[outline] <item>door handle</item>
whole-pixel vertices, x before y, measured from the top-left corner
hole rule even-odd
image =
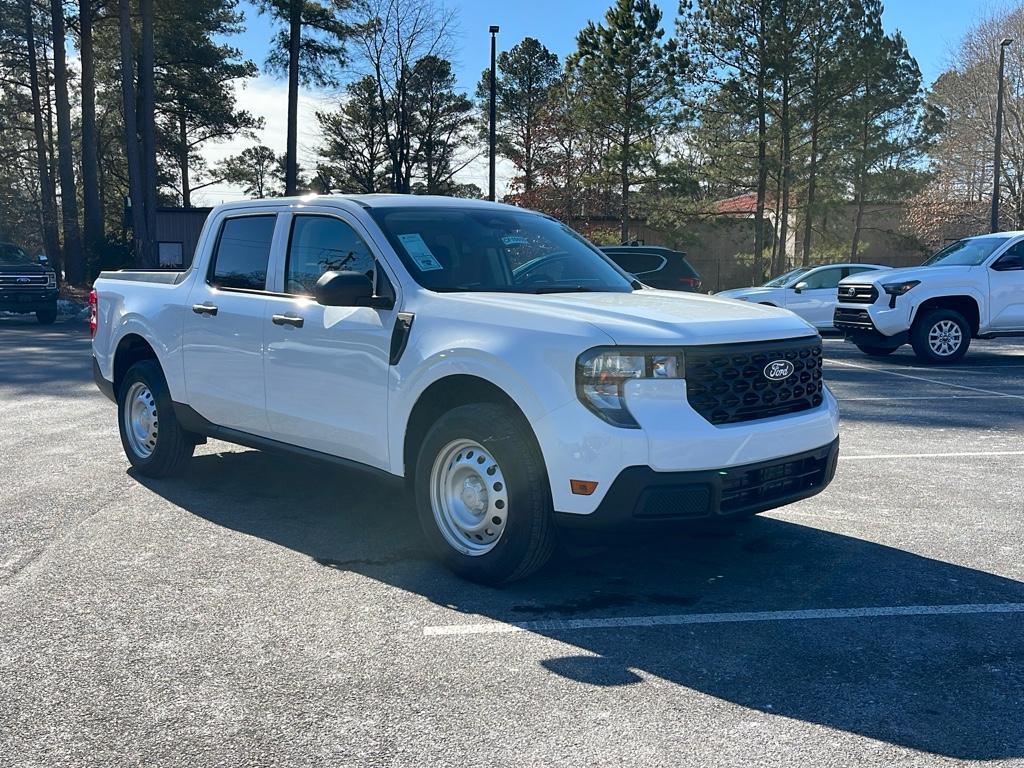
[[[302,317],[287,315],[273,315],[271,319],[274,324],[281,326],[288,325],[299,328],[303,327],[304,323],[304,319]]]
[[[210,304],[194,304],[192,307],[192,311],[197,314],[204,315],[216,316],[218,312],[217,306]]]

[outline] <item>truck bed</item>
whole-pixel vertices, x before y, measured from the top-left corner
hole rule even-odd
[[[176,285],[185,279],[190,270],[144,270],[126,269],[124,270],[104,271],[99,274],[99,279],[115,280]]]

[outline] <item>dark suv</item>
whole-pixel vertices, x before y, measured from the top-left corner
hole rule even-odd
[[[643,283],[659,289],[695,292],[700,289],[701,279],[699,274],[686,259],[686,253],[658,246],[636,246],[603,246],[599,249],[623,269],[637,277]]]
[[[54,270],[33,260],[20,248],[10,243],[0,242],[0,311],[5,311],[26,314],[34,312],[39,323],[44,324],[52,324],[56,319],[58,313],[57,302],[59,293]]]

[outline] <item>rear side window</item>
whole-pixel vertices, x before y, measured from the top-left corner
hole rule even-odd
[[[644,253],[611,253],[609,257],[625,270],[636,275],[643,275],[658,271],[665,265],[665,259],[659,255]]]
[[[216,287],[255,290],[265,290],[268,265],[276,219],[276,215],[260,215],[239,217],[226,219],[221,228],[207,282]]]

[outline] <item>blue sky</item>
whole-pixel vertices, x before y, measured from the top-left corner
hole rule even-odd
[[[489,48],[488,26],[492,24],[500,25],[499,48],[510,47],[527,35],[536,37],[562,57],[574,49],[576,33],[587,21],[601,19],[610,0],[506,0],[500,3],[489,0],[448,0],[446,5],[457,12],[458,30],[456,70],[460,87],[472,90],[480,73],[488,64]],[[917,59],[927,82],[931,82],[942,70],[949,49],[969,26],[993,4],[988,0],[886,0],[883,20],[889,30],[900,29],[908,41],[910,49]],[[271,19],[258,13],[248,0],[241,0],[247,19],[247,32],[235,40],[250,58],[262,64],[272,32]],[[666,32],[671,33],[676,3],[659,0],[666,20]]]
[[[456,12],[457,20],[454,61],[458,87],[472,93],[482,70],[489,64],[489,25],[499,24],[499,50],[513,46],[525,36],[534,36],[562,58],[574,50],[576,33],[590,20],[601,20],[610,0],[440,0]],[[970,26],[993,8],[992,0],[885,0],[884,23],[889,30],[901,30],[929,85],[944,70],[950,50]],[[286,86],[282,78],[264,73],[238,90],[239,105],[264,118],[265,126],[258,139],[278,152],[284,151]],[[319,140],[315,110],[336,108],[338,94],[304,91],[300,101],[300,162],[309,167],[315,163],[315,153]],[[276,27],[268,16],[259,14],[250,0],[240,0],[246,19],[246,31],[230,41],[262,67]],[[238,139],[205,147],[204,154],[211,164],[248,146],[252,140]],[[242,197],[241,190],[220,183],[198,195],[210,204]],[[460,181],[486,186],[485,163],[476,161],[460,174]],[[675,1],[659,0],[668,34],[674,33]],[[499,159],[498,174],[499,195],[510,172]]]

